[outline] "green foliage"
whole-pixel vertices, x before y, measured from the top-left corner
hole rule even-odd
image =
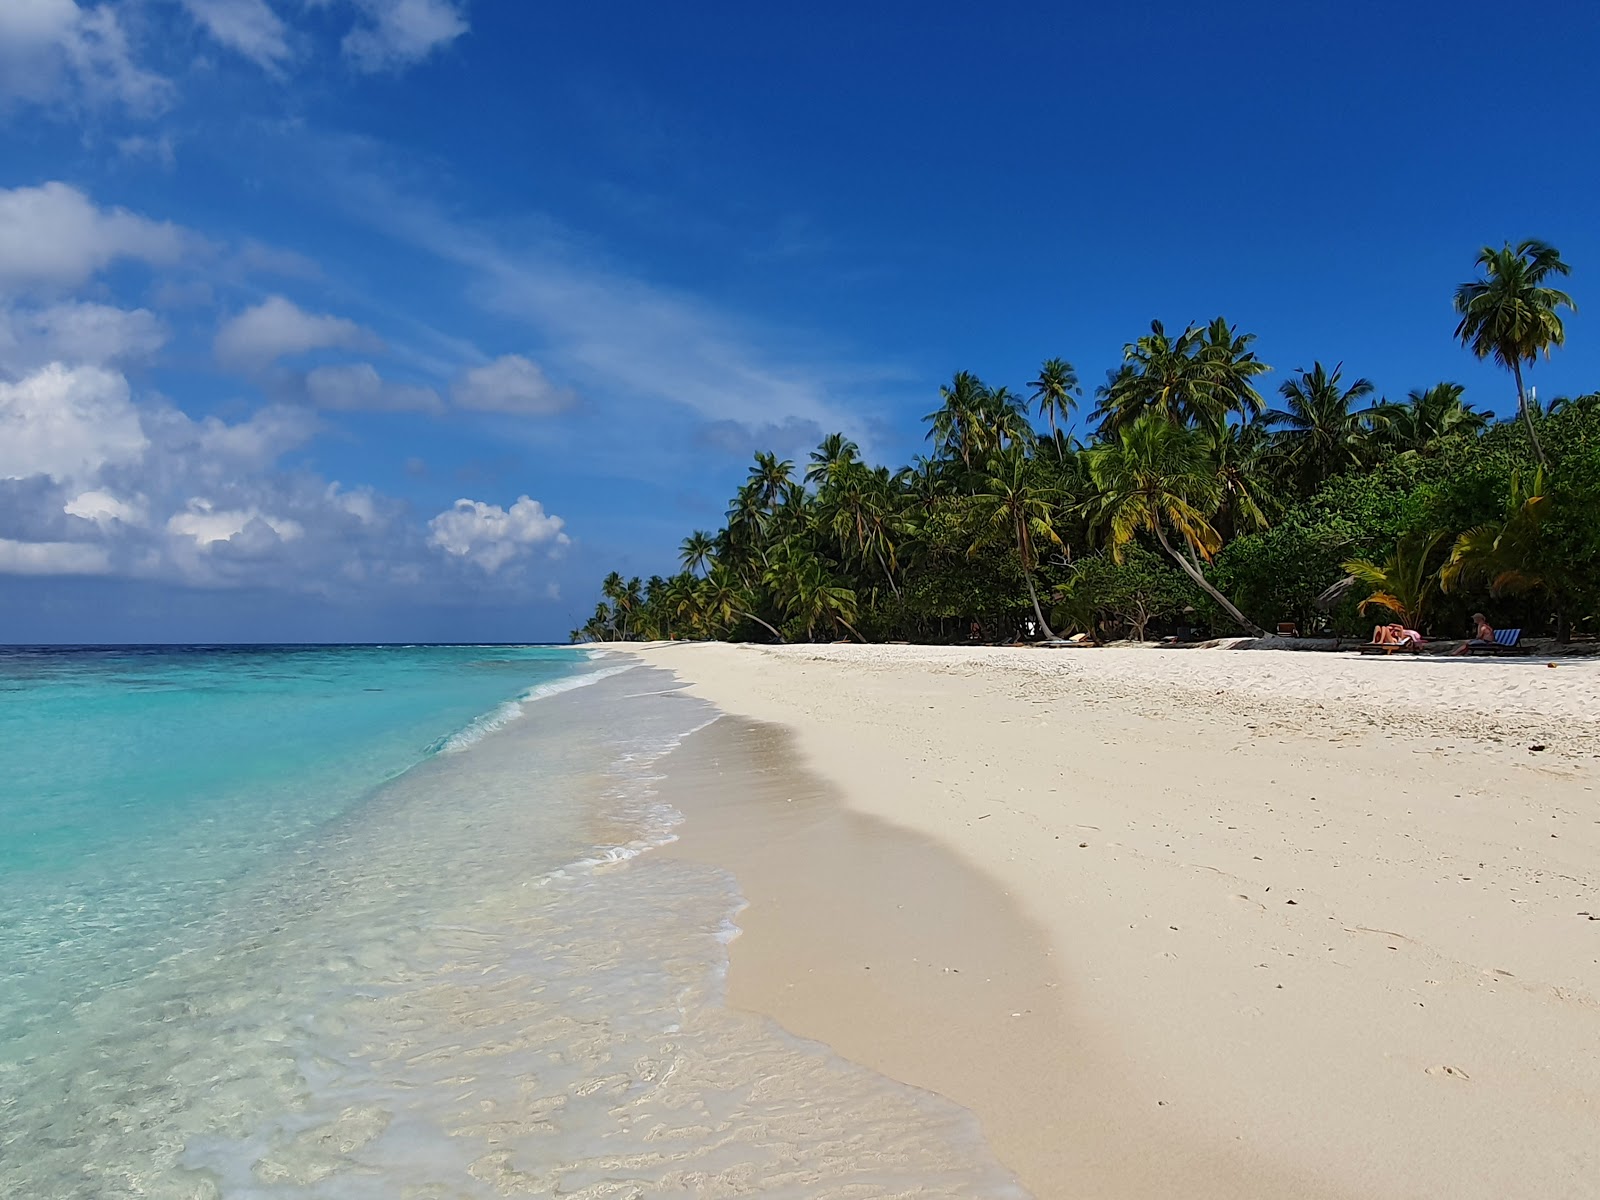
[[[1600,392],[1559,400],[1546,412],[1525,401],[1520,367],[1565,339],[1559,315],[1572,301],[1547,285],[1568,270],[1552,248],[1530,241],[1479,255],[1482,277],[1458,288],[1459,336],[1476,355],[1495,358],[1518,376],[1519,414],[1493,422],[1449,382],[1411,390],[1404,402],[1372,401],[1373,385],[1317,363],[1278,387],[1283,406],[1266,413],[1255,382],[1269,369],[1254,352],[1252,337],[1221,319],[1170,336],[1159,322],[1124,348],[1123,362],[1097,393],[1096,431],[1084,447],[1065,428],[1081,390],[1070,362],[1049,358],[1022,394],[964,371],[954,375],[926,420],[932,453],[899,470],[870,464],[844,434],[829,434],[798,470],[779,454],[757,454],[716,531],[695,531],[680,544],[678,574],[641,581],[613,573],[602,582],[603,601],[573,637],[596,640],[659,638],[1005,640],[1029,621],[1114,638],[1189,625],[1256,630],[1280,623],[1366,635],[1374,606],[1453,631],[1474,608],[1538,633],[1600,619]]]

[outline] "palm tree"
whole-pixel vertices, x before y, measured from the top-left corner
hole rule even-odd
[[[817,556],[796,543],[786,543],[775,555],[764,577],[766,587],[787,618],[804,624],[808,640],[814,637],[816,624],[826,617],[850,632],[860,641],[865,641],[851,623],[857,612],[857,599],[854,591],[840,584],[830,576]]]
[[[1058,442],[1057,418],[1065,422],[1076,409],[1081,390],[1078,377],[1071,363],[1061,358],[1050,358],[1042,364],[1037,378],[1029,384],[1034,389],[1030,397],[1050,426],[1052,442]]]
[[[1430,455],[1444,440],[1464,434],[1477,434],[1489,423],[1489,415],[1478,411],[1461,399],[1465,388],[1453,382],[1442,382],[1425,389],[1412,389],[1403,404],[1381,403],[1372,410],[1376,430],[1382,441],[1400,453]]]
[[[1525,420],[1535,455],[1541,467],[1547,464],[1523,383],[1522,364],[1532,364],[1542,352],[1548,359],[1552,346],[1564,345],[1565,330],[1557,309],[1577,310],[1569,295],[1545,284],[1553,276],[1568,276],[1570,269],[1553,246],[1531,239],[1497,250],[1485,245],[1475,260],[1484,277],[1461,284],[1455,292],[1454,307],[1461,316],[1454,335],[1479,359],[1493,358],[1499,365],[1512,371],[1516,382],[1519,411]]]
[[[973,515],[977,522],[991,530],[1004,531],[1015,543],[1029,597],[1041,629],[1053,640],[1056,636],[1043,614],[1033,580],[1033,572],[1037,564],[1036,541],[1041,540],[1060,546],[1064,544],[1052,525],[1056,495],[1035,477],[1031,462],[1019,447],[1014,446],[995,455],[990,461],[973,497]],[[968,553],[976,553],[983,541],[981,535]]]
[[[1484,581],[1493,596],[1537,590],[1548,585],[1541,563],[1540,527],[1550,513],[1550,497],[1546,494],[1543,470],[1536,473],[1532,487],[1524,491],[1519,477],[1513,476],[1506,510],[1503,519],[1482,524],[1458,534],[1449,558],[1439,572],[1443,589],[1448,593],[1474,581]]]
[[[936,452],[951,458],[959,457],[966,468],[971,468],[973,446],[972,432],[983,409],[988,390],[978,377],[969,372],[961,371],[954,376],[950,385],[940,389],[942,407],[922,418],[932,424],[927,437],[935,442]]]
[[[1269,514],[1276,514],[1282,507],[1270,490],[1274,480],[1276,460],[1272,437],[1260,419],[1244,424],[1229,423],[1219,427],[1204,427],[1198,431],[1216,475],[1219,492],[1218,510],[1212,522],[1225,539],[1250,529],[1259,530],[1269,527]]]
[[[791,484],[791,477],[794,465],[791,461],[778,459],[774,453],[756,452],[755,463],[750,469],[747,482],[762,505],[771,511],[781,501]]]
[[[1334,474],[1360,464],[1367,448],[1369,426],[1376,410],[1372,408],[1353,409],[1352,404],[1371,395],[1375,389],[1370,381],[1362,377],[1341,389],[1342,364],[1337,364],[1330,374],[1319,360],[1310,372],[1300,372],[1297,378],[1284,381],[1279,390],[1287,406],[1266,412],[1262,420],[1270,427],[1281,427],[1275,435],[1308,494]]]
[[[779,631],[752,611],[754,606],[746,586],[723,566],[717,564],[699,584],[699,607],[711,620],[724,625],[731,624],[735,617],[752,620],[767,629],[780,644],[784,639]]]
[[[1216,472],[1198,435],[1152,410],[1140,416],[1120,432],[1118,438],[1085,451],[1096,493],[1087,503],[1095,525],[1105,531],[1115,559],[1122,562],[1122,548],[1141,531],[1149,531],[1178,566],[1243,628],[1259,637],[1265,634],[1204,577],[1198,559],[1210,560],[1221,546],[1221,537],[1208,519],[1218,508],[1221,494]],[[1169,528],[1184,545],[1185,554],[1172,545]]]
[[[691,573],[703,573],[714,559],[715,553],[715,542],[712,535],[704,531],[696,530],[688,537],[684,539],[680,546],[680,561],[683,569]]]
[[[975,430],[975,451],[983,453],[1016,445],[1030,446],[1036,441],[1036,434],[1029,422],[1026,402],[1006,386],[986,391]]]
[[[1414,533],[1402,538],[1381,565],[1362,558],[1342,563],[1342,570],[1375,589],[1358,607],[1363,614],[1373,607],[1383,608],[1397,615],[1407,627],[1420,630],[1425,616],[1440,585],[1440,576],[1433,559],[1434,552],[1444,535]]]
[[[810,464],[805,471],[805,482],[810,483],[822,483],[844,468],[859,461],[859,446],[841,433],[833,433],[826,436],[818,448],[809,454]]]
[[[1250,347],[1256,339],[1254,334],[1240,334],[1219,315],[1209,325],[1195,352],[1201,368],[1205,397],[1204,411],[1197,415],[1210,424],[1221,425],[1230,413],[1242,420],[1250,420],[1259,415],[1265,406],[1251,380],[1271,370]]]
[[[1101,419],[1100,433],[1113,436],[1146,412],[1153,412],[1174,423],[1220,426],[1233,414],[1249,419],[1261,411],[1262,403],[1250,380],[1270,369],[1249,349],[1255,335],[1240,335],[1220,316],[1202,331],[1191,325],[1174,340],[1159,321],[1151,322],[1151,333],[1124,347],[1124,363],[1098,392],[1097,417]]]

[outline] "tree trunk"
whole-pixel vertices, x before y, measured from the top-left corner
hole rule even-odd
[[[1239,626],[1256,637],[1266,637],[1265,631],[1251,621],[1218,590],[1205,579],[1203,573],[1188,561],[1169,542],[1161,522],[1157,520],[1153,524],[1157,538],[1164,550],[1197,585],[1223,607]]]
[[[903,600],[899,589],[893,578],[881,549],[875,549],[878,559],[898,603]]]
[[[1527,426],[1536,459],[1541,468],[1546,468],[1548,463],[1538,436],[1533,415],[1527,401],[1520,364],[1520,360],[1514,360],[1512,365],[1518,393],[1519,410]]]
[[[1024,551],[1023,531],[1019,521],[1018,528],[1018,548],[1024,574],[1024,578],[1036,617],[1046,637],[1053,641],[1057,640],[1057,636],[1044,617],[1031,576],[1031,571],[1028,565],[1028,557]]]
[[[779,644],[783,644],[783,638],[781,634],[778,630],[755,614],[735,609],[736,614],[754,621],[770,631],[774,636],[776,640]]]

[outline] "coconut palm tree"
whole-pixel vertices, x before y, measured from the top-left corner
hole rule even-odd
[[[826,436],[818,448],[809,454],[810,462],[805,473],[805,482],[813,484],[823,483],[834,474],[848,466],[859,461],[859,446],[841,433],[833,433]]]
[[[1028,385],[1033,389],[1030,398],[1048,423],[1051,431],[1051,441],[1059,446],[1058,417],[1064,424],[1077,408],[1077,400],[1082,391],[1077,374],[1071,363],[1061,358],[1050,358],[1041,365],[1038,377]]]
[[[1279,390],[1286,406],[1263,413],[1263,422],[1272,428],[1290,466],[1308,494],[1333,475],[1362,463],[1370,443],[1370,428],[1376,411],[1372,406],[1356,409],[1351,406],[1371,395],[1375,389],[1371,382],[1363,377],[1342,388],[1342,363],[1335,366],[1330,374],[1319,360],[1309,372],[1301,371],[1296,378],[1284,381]]]
[[[1152,321],[1151,333],[1124,347],[1124,363],[1097,393],[1099,401],[1096,411],[1102,436],[1114,436],[1146,412],[1153,412],[1176,424],[1202,424],[1220,428],[1232,414],[1247,419],[1259,413],[1263,404],[1251,381],[1269,369],[1250,348],[1254,335],[1241,335],[1220,316],[1203,329],[1190,325],[1176,339],[1167,334],[1161,321]]]
[[[1259,637],[1265,634],[1205,578],[1199,560],[1209,560],[1221,547],[1221,538],[1209,519],[1221,503],[1217,473],[1198,434],[1153,410],[1135,419],[1113,440],[1084,451],[1096,493],[1086,502],[1094,526],[1104,532],[1116,560],[1122,561],[1122,548],[1143,530],[1151,533],[1170,558],[1243,628]],[[1184,548],[1181,552],[1172,542],[1174,533]]]
[[[710,533],[696,529],[680,545],[680,563],[686,572],[703,574],[715,558],[715,541]]]
[[[1475,261],[1483,276],[1458,285],[1453,304],[1461,317],[1454,334],[1478,359],[1493,358],[1499,365],[1512,371],[1516,383],[1519,411],[1525,421],[1537,460],[1543,468],[1547,463],[1523,382],[1523,363],[1532,364],[1542,352],[1548,359],[1552,347],[1564,345],[1565,331],[1558,309],[1577,310],[1570,296],[1546,284],[1553,277],[1570,275],[1570,269],[1553,246],[1530,238],[1512,248],[1508,242],[1499,250],[1484,245]]]
[[[720,565],[714,566],[698,587],[699,609],[714,623],[727,626],[736,618],[748,619],[764,627],[781,643],[783,639],[779,630],[753,612],[755,606],[748,588],[731,571]]]
[[[1037,565],[1037,543],[1041,541],[1065,547],[1052,523],[1058,496],[1035,472],[1031,461],[1020,447],[1012,446],[992,457],[977,484],[972,510],[973,519],[987,531],[1003,531],[1015,544],[1028,594],[1041,629],[1052,639],[1056,637],[1043,613],[1033,581],[1033,573]],[[976,553],[985,539],[981,535],[968,553]]]
[[[1444,535],[1414,533],[1402,538],[1381,564],[1365,559],[1350,560],[1342,564],[1342,570],[1375,589],[1360,605],[1359,609],[1363,614],[1376,607],[1392,612],[1408,627],[1420,630],[1440,586],[1440,578],[1434,553]]]
[[[1036,434],[1028,419],[1028,410],[1026,402],[1006,386],[986,391],[974,433],[976,437],[974,451],[985,456],[991,451],[1016,446],[1032,446],[1036,440]]]
[[[808,640],[814,638],[817,622],[827,619],[849,631],[860,641],[865,641],[851,624],[857,612],[857,600],[855,592],[831,577],[818,557],[796,541],[779,546],[762,581],[787,620],[804,624]]]
[[[1486,427],[1490,419],[1489,414],[1477,411],[1462,399],[1464,388],[1456,383],[1442,382],[1425,389],[1411,389],[1404,403],[1381,403],[1372,410],[1375,430],[1380,440],[1395,451],[1426,456],[1432,454],[1443,441],[1457,436],[1477,434]]]
[[[971,469],[973,454],[973,431],[983,411],[988,390],[979,378],[970,372],[961,371],[954,376],[950,385],[940,389],[942,406],[922,419],[930,423],[928,438],[934,441],[936,452],[950,458],[960,458],[966,468]]]
[[[788,460],[779,460],[775,454],[767,452],[756,452],[754,465],[750,468],[747,483],[761,504],[769,510],[774,509],[782,500],[790,487],[794,464]]]
[[[1440,569],[1440,581],[1446,593],[1475,582],[1484,582],[1493,596],[1539,590],[1547,585],[1541,562],[1540,528],[1551,512],[1551,498],[1546,492],[1543,470],[1536,472],[1532,486],[1525,490],[1519,476],[1513,476],[1506,511],[1500,520],[1484,523],[1458,534],[1446,564]]]

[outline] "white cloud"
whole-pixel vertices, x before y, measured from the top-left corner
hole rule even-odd
[[[218,42],[234,50],[270,72],[275,72],[292,57],[284,24],[275,12],[262,0],[182,0],[183,7]]]
[[[366,363],[319,366],[308,373],[305,380],[306,393],[311,402],[321,408],[342,411],[404,411],[437,412],[444,408],[436,392],[427,387],[397,384],[384,380],[373,365]]]
[[[378,339],[352,321],[334,316],[307,313],[282,296],[275,295],[225,323],[216,336],[214,348],[217,359],[225,365],[238,368],[259,369],[282,357],[328,348],[358,349],[375,346]]]
[[[160,319],[146,309],[126,310],[91,302],[67,302],[38,309],[0,310],[0,375],[23,372],[53,362],[100,365],[140,360],[152,355],[167,341],[167,331]]]
[[[130,259],[161,266],[178,261],[194,240],[175,224],[152,221],[122,209],[100,209],[81,191],[61,182],[50,182],[41,186],[0,189],[0,288],[10,286],[59,288],[81,284],[115,260]]]
[[[565,523],[562,518],[545,512],[541,503],[523,495],[508,509],[469,499],[459,499],[452,508],[435,516],[429,523],[429,543],[449,555],[472,562],[489,574],[494,574],[506,563],[543,545],[550,545],[555,551],[571,542],[562,530]]]
[[[452,0],[352,0],[368,22],[352,30],[342,42],[344,53],[358,69],[370,72],[401,69],[426,59],[436,48],[446,45],[467,32],[469,28],[459,4]]]
[[[101,575],[111,572],[110,556],[104,547],[83,542],[25,542],[0,537],[0,574],[23,575]]]
[[[63,507],[64,513],[105,526],[117,523],[128,525],[144,525],[148,519],[146,502],[143,497],[124,499],[104,490],[92,489],[72,498]]]
[[[108,2],[83,8],[72,0],[3,0],[0,4],[0,98],[44,104],[117,104],[140,115],[158,111],[169,103],[172,93],[171,82],[137,65],[118,17],[119,10]]]
[[[91,366],[69,368],[54,363],[14,384],[0,383],[0,479],[21,479],[44,475],[57,482],[93,480],[108,465],[138,461],[149,445],[124,377],[114,372]]]
[[[208,498],[191,498],[183,510],[170,517],[167,523],[168,531],[191,539],[202,548],[230,540],[258,526],[270,531],[273,536],[285,542],[293,541],[305,536],[305,527],[293,519],[265,514],[254,508],[243,510],[220,509]]]
[[[571,390],[555,386],[537,364],[519,355],[506,355],[489,364],[468,370],[452,389],[452,396],[457,406],[471,410],[528,415],[551,415],[571,407],[577,398]]]

